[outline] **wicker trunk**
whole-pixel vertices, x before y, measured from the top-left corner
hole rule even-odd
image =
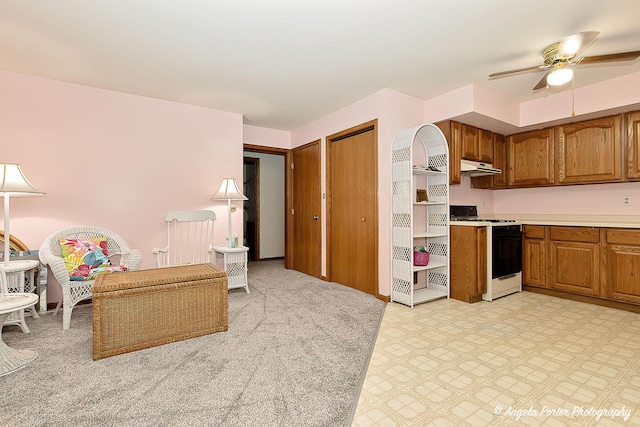
[[[93,360],[209,334],[228,330],[228,293],[226,271],[211,264],[196,264],[135,271],[98,275],[93,287]]]

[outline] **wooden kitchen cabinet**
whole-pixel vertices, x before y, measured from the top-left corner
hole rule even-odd
[[[476,161],[480,161],[479,134],[479,129],[475,127],[463,124],[462,123],[461,144],[461,151],[462,159],[464,159]]]
[[[554,144],[555,140],[553,127],[548,129],[536,130],[513,135],[508,138],[507,146],[508,158],[508,186],[513,187],[539,186],[554,185]]]
[[[493,167],[501,170],[501,174],[496,174],[471,178],[471,187],[484,189],[493,188],[506,188],[507,184],[507,162],[506,137],[499,134],[493,134],[492,142],[493,144]]]
[[[462,124],[451,120],[436,123],[435,124],[443,133],[448,144],[449,154],[449,184],[460,184],[461,180],[461,157],[462,159],[461,148]]]
[[[601,295],[607,298],[624,302],[636,304],[640,304],[640,230],[618,229],[606,229],[606,241],[605,258],[602,267],[606,269],[605,282],[601,286]]]
[[[478,161],[493,164],[494,160],[494,133],[483,129],[478,129],[478,140],[479,150]]]
[[[549,274],[549,288],[592,296],[598,296],[600,292],[600,263],[599,250],[600,234],[598,228],[580,227],[563,227],[551,226],[549,233],[549,250],[548,265],[550,269]]]
[[[626,166],[626,177],[630,180],[636,180],[640,179],[640,111],[630,113],[626,114],[627,133],[626,150],[627,165]]]
[[[450,298],[470,303],[482,300],[482,294],[487,292],[487,227],[459,226],[450,226],[450,255],[451,259],[450,266],[451,270],[450,281]]]
[[[546,247],[547,241],[545,237],[545,231],[548,227],[535,225],[523,225],[523,251],[522,278],[523,284],[540,287],[546,287]]]
[[[622,169],[622,157],[621,152],[622,146],[621,115],[607,117],[559,126],[557,128],[558,136],[556,154],[556,174],[559,184],[609,182],[623,181]]]

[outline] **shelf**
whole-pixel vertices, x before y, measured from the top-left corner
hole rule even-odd
[[[447,298],[448,296],[446,292],[439,290],[430,289],[426,288],[418,289],[413,291],[414,304],[416,304],[433,300],[443,298]]]
[[[433,176],[444,175],[447,173],[439,171],[421,170],[413,169],[413,175],[428,176]]]
[[[427,238],[446,237],[447,233],[422,232],[423,233],[417,233],[413,234],[413,239],[420,238]]]
[[[434,269],[443,267],[447,267],[447,263],[442,263],[430,261],[428,265],[424,266],[413,266],[413,272],[415,272]]]
[[[413,205],[445,205],[446,203],[447,202],[435,201],[428,201],[426,202],[413,202]]]

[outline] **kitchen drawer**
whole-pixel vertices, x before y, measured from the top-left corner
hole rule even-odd
[[[544,239],[545,235],[545,226],[531,225],[525,225],[523,226],[524,232],[524,234],[526,238],[537,238]]]
[[[587,227],[562,227],[552,226],[550,229],[550,236],[551,240],[560,241],[582,242],[589,243],[599,243],[599,229]]]
[[[640,245],[640,230],[628,229],[607,229],[607,243],[614,244],[636,245]]]

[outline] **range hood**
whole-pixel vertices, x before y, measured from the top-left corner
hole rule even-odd
[[[484,176],[489,175],[500,174],[502,171],[499,169],[493,168],[492,164],[485,163],[461,159],[461,173],[473,177]]]

